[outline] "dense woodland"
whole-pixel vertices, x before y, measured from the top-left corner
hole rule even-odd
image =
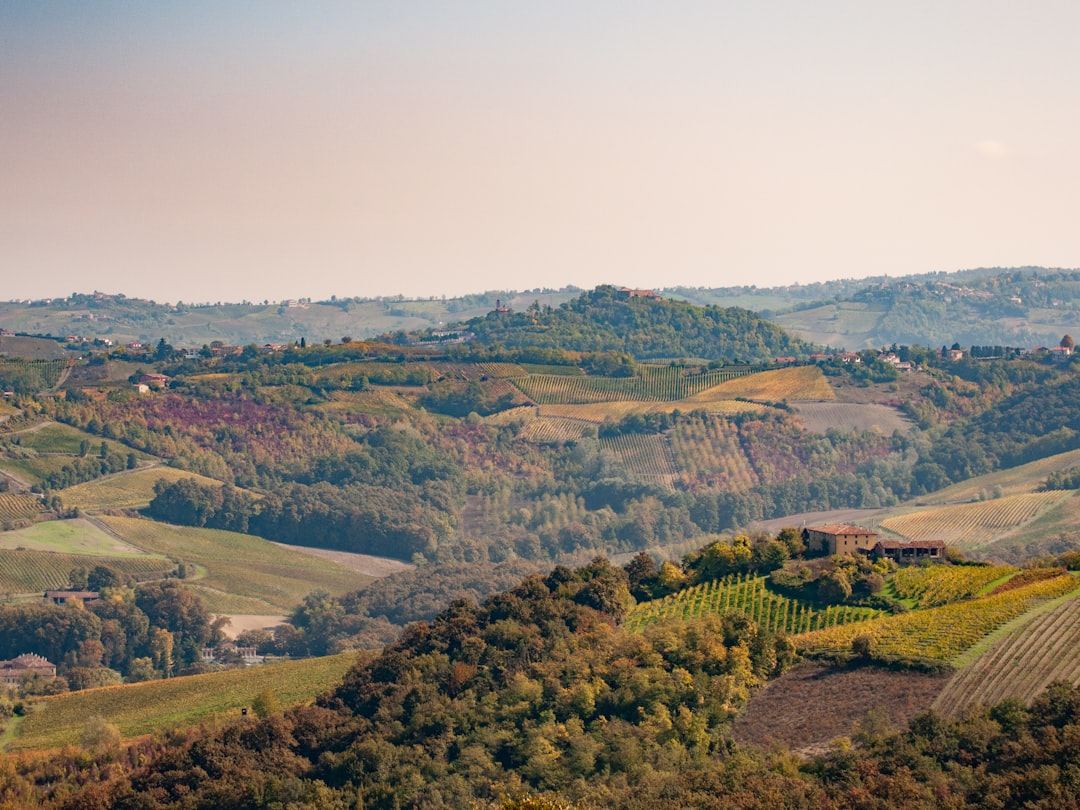
[[[600,560],[577,571],[558,567],[545,576],[533,576],[481,606],[459,600],[428,623],[419,623],[372,661],[356,666],[339,688],[312,706],[247,721],[218,732],[189,732],[140,743],[125,751],[104,744],[79,755],[10,761],[0,784],[0,796],[7,804],[64,807],[369,807],[516,806],[510,796],[549,796],[521,806],[558,807],[566,799],[587,807],[892,807],[1067,807],[1080,800],[1076,738],[1080,730],[1080,691],[1068,684],[1055,684],[1029,708],[1013,700],[952,721],[924,713],[902,731],[867,723],[851,745],[806,760],[781,752],[736,748],[725,730],[756,684],[791,663],[790,648],[742,618],[720,617],[658,625],[639,635],[625,634],[616,624],[630,598],[626,573]]]

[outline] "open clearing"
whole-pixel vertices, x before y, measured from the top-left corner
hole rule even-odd
[[[363,554],[278,543],[272,544],[291,551],[309,555],[336,563],[370,577],[379,578],[413,569],[414,565],[395,559]]]
[[[116,557],[129,556],[145,557],[148,553],[106,533],[86,519],[41,522],[25,528],[0,533],[0,549],[12,549],[21,548],[70,554]]]
[[[927,711],[951,675],[892,671],[873,667],[851,668],[835,668],[807,662],[767,684],[751,698],[747,706],[736,718],[733,729],[734,739],[740,744],[769,746],[780,743],[807,755],[826,748],[832,740],[853,735],[857,724],[868,723],[880,730],[883,725],[903,729],[915,715]]]
[[[163,479],[171,483],[184,478],[195,478],[202,486],[221,486],[221,482],[203,476],[169,467],[158,466],[151,468],[138,469],[120,473],[77,485],[59,492],[65,507],[75,507],[83,510],[120,509],[134,509],[146,507],[154,496],[153,486],[158,480]]]
[[[831,429],[856,432],[867,431],[890,435],[897,431],[905,433],[912,429],[912,423],[896,408],[882,404],[870,403],[865,404],[845,402],[801,402],[796,405],[796,410],[808,430],[822,435]]]

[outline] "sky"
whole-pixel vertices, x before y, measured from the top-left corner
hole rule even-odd
[[[1080,2],[804,0],[456,2],[227,0],[172,2],[5,0],[0,3],[0,299],[43,298],[96,290],[170,302],[398,295],[419,297],[607,283],[637,287],[773,285],[995,266],[1080,267],[1080,48]]]

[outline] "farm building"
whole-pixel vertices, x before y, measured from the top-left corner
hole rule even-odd
[[[96,591],[56,590],[44,592],[44,599],[48,602],[58,605],[72,605],[78,607],[82,607],[88,603],[95,602],[100,600],[100,594]]]
[[[56,667],[44,657],[33,653],[24,653],[11,660],[0,661],[0,677],[5,686],[18,686],[23,677],[37,675],[48,678],[56,677]]]
[[[928,540],[905,542],[881,540],[872,548],[872,555],[878,558],[887,557],[898,563],[907,563],[920,562],[925,560],[936,561],[944,561],[946,545],[942,540]]]
[[[861,552],[869,552],[878,542],[878,534],[867,529],[847,524],[828,524],[820,526],[804,528],[802,536],[809,551],[829,555]]]

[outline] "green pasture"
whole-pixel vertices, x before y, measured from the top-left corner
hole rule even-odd
[[[371,578],[327,560],[283,548],[258,537],[226,531],[175,526],[144,519],[103,515],[101,521],[129,543],[147,551],[166,556],[177,562],[195,563],[207,572],[196,581],[210,611],[218,613],[240,612],[275,613],[291,611],[310,591],[322,589],[336,596],[356,590],[370,582]],[[243,611],[234,610],[237,598],[245,599]]]
[[[15,549],[19,548],[67,554],[114,557],[147,557],[145,552],[118,539],[85,519],[57,521],[43,521],[28,527],[0,533],[0,549]]]
[[[89,718],[99,717],[116,726],[124,738],[166,732],[172,729],[204,724],[213,727],[241,720],[241,708],[250,706],[256,696],[270,690],[282,709],[307,702],[338,684],[357,658],[357,653],[343,653],[335,656],[283,662],[221,672],[69,693],[40,700],[20,723],[15,738],[9,745],[12,750],[38,750],[79,745]]]

